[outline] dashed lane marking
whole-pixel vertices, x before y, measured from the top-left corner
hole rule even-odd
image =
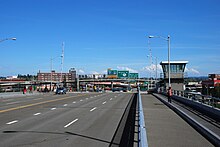
[[[36,116],[42,114],[40,113],[35,113],[34,115]]]
[[[96,107],[95,107],[91,109],[90,112],[94,111],[94,110],[98,108]]]
[[[16,120],[12,121],[5,124],[10,125],[18,122],[18,120]]]

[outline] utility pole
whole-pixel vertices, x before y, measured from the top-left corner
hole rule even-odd
[[[64,55],[64,41],[62,44],[62,48],[61,61],[61,70],[60,83],[62,82],[62,77],[63,69]]]

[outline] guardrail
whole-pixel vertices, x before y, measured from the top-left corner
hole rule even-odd
[[[214,108],[220,109],[220,98],[218,98],[210,96],[200,94],[195,92],[191,92],[181,91],[173,90],[173,95],[180,96],[188,99],[192,101],[193,101],[206,105],[208,105]]]
[[[138,92],[138,104],[139,120],[139,129],[138,133],[139,132],[138,138],[139,142],[138,140],[138,146],[141,147],[148,147],[148,144],[147,137],[145,124],[143,110],[141,96],[140,92]]]

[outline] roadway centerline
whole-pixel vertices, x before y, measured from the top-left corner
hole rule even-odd
[[[83,95],[79,95],[75,96],[71,96],[58,99],[49,100],[41,102],[29,104],[21,106],[11,108],[3,110],[0,110],[0,113],[2,113],[15,110],[21,109],[29,107],[38,105],[42,104],[46,104],[47,103],[59,101],[68,99],[80,96],[81,96]]]
[[[71,125],[77,121],[78,121],[78,118],[76,118],[76,119],[64,126],[64,128],[66,128]]]
[[[11,124],[19,122],[17,121],[19,120],[16,120],[6,123],[7,125],[11,125]]]
[[[90,112],[94,111],[94,110],[98,108],[96,107],[95,107],[91,109]]]

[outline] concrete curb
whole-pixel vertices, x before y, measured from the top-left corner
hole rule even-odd
[[[181,117],[190,125],[195,129],[202,135],[207,139],[215,146],[220,146],[220,137],[216,134],[210,130],[206,127],[201,124],[190,116],[175,106],[171,103],[169,103],[162,98],[161,98],[157,95],[153,94],[153,95],[166,105],[179,115]]]

